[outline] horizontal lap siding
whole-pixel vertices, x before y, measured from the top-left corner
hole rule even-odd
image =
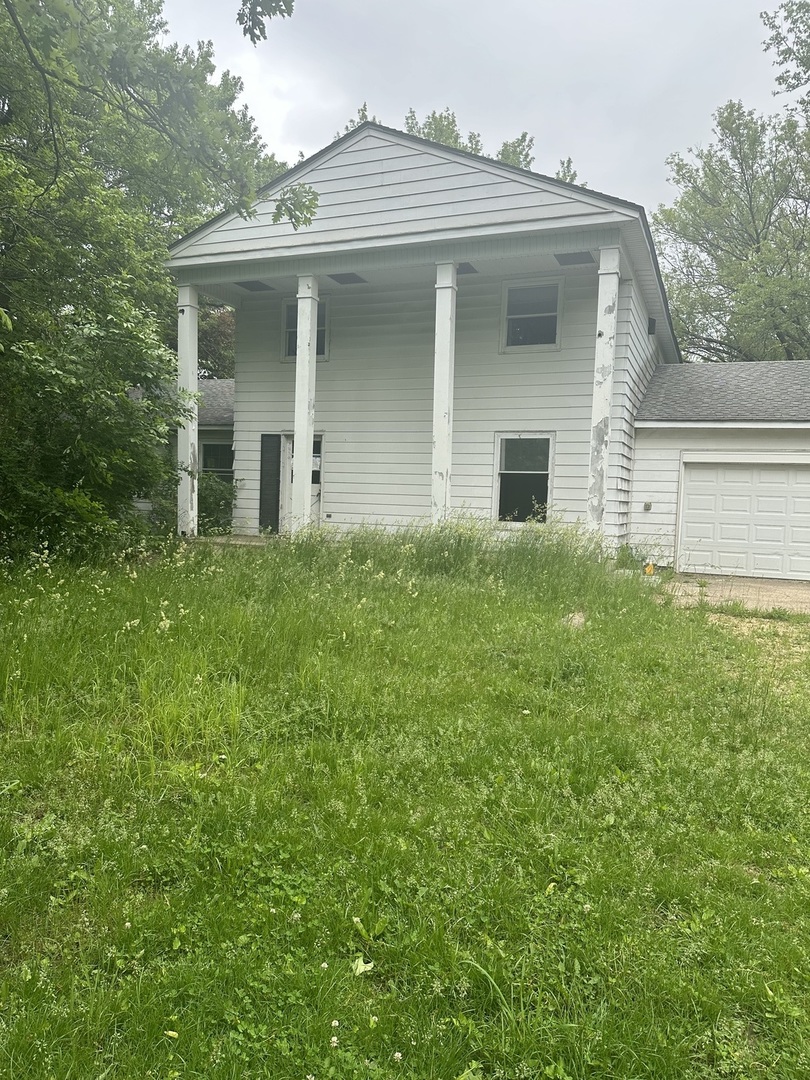
[[[659,352],[655,337],[648,334],[648,314],[633,280],[624,280],[620,287],[611,431],[610,473],[611,480],[606,517],[606,532],[618,543],[626,542],[628,537],[633,464],[635,416],[659,357]]]
[[[552,498],[554,512],[569,521],[585,513],[596,313],[596,277],[571,275],[564,281],[564,312],[560,350],[500,354],[501,283],[485,280],[463,281],[458,303],[453,462],[453,507],[491,517],[497,432],[548,432],[554,435]]]
[[[367,522],[385,525],[427,521],[430,513],[432,427],[434,289],[414,286],[397,291],[367,287],[335,294],[329,300],[329,360],[317,365],[315,429],[324,435],[321,520],[342,526]],[[571,277],[566,281],[562,349],[517,356],[500,354],[501,280],[461,278],[458,295],[453,466],[453,508],[491,517],[495,433],[507,431],[548,431],[555,435],[553,494],[555,508],[568,519],[584,514],[595,324],[596,278]],[[235,473],[240,479],[236,516],[237,527],[254,531],[258,526],[259,447],[261,434],[293,431],[295,364],[281,362],[281,297],[275,297],[262,309],[246,309],[238,313],[235,437]]]
[[[430,510],[433,326],[433,289],[421,288],[402,290],[395,296],[388,290],[367,289],[335,295],[329,301],[329,361],[317,363],[315,429],[324,436],[323,451],[321,520],[337,524],[391,524],[426,519]],[[295,363],[281,363],[281,298],[270,301],[265,309],[239,312],[235,430],[236,472],[243,480],[237,499],[237,523],[257,527],[258,441],[262,433],[293,431]]]
[[[597,223],[618,215],[584,196],[580,198],[550,184],[546,189],[536,180],[505,174],[483,163],[443,157],[441,152],[409,146],[368,135],[358,145],[341,148],[334,156],[315,164],[299,181],[316,189],[320,204],[311,226],[295,231],[288,221],[274,222],[275,201],[267,200],[258,205],[256,215],[247,221],[237,216],[227,217],[208,233],[191,238],[188,246],[201,261],[224,253],[271,252],[281,246],[286,254],[313,250],[324,245],[373,241],[386,237],[422,236],[430,239],[440,232],[540,222],[586,225],[590,219]],[[180,247],[175,254],[182,259],[186,248]]]
[[[806,447],[807,437],[805,432],[740,430],[736,431],[680,429],[654,429],[641,427],[636,432],[631,506],[630,543],[642,555],[653,558],[658,563],[670,565],[674,559],[682,452],[708,452],[727,451],[731,454],[761,450],[765,462],[769,453],[800,449]],[[644,503],[651,503],[651,510],[644,510]]]

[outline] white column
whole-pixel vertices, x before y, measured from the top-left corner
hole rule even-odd
[[[178,534],[193,537],[197,534],[198,421],[198,408],[196,399],[190,404],[191,416],[178,428],[177,437],[178,464],[181,470],[178,491],[178,505],[177,526]],[[178,387],[195,395],[198,388],[198,296],[196,287],[181,284],[178,289]]]
[[[435,323],[432,466],[431,509],[432,522],[436,524],[446,519],[451,510],[452,422],[454,386],[455,332],[457,284],[455,262],[437,264],[436,287],[436,319]]]
[[[294,533],[309,525],[311,514],[311,484],[315,397],[317,340],[318,286],[317,278],[311,275],[301,275],[298,280],[297,305],[297,332],[293,472],[290,531]]]
[[[609,461],[618,304],[621,273],[621,257],[619,248],[603,248],[600,254],[594,377],[593,386],[588,497],[586,522],[589,527],[603,532],[609,481]]]

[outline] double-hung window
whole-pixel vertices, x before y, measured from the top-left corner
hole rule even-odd
[[[297,348],[297,303],[294,299],[284,302],[283,313],[283,322],[284,332],[282,348],[282,359],[287,360],[295,360]],[[320,300],[318,304],[316,354],[319,361],[327,358],[327,305],[325,300]]]
[[[559,343],[561,282],[537,282],[505,285],[502,342],[503,351],[556,347]]]
[[[498,455],[497,496],[498,520],[522,522],[529,520],[545,521],[548,509],[550,481],[551,438],[528,434],[511,436],[499,436],[497,449]]]

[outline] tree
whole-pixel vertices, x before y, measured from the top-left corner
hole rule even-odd
[[[806,0],[786,0],[772,13],[763,12],[761,17],[770,34],[765,43],[765,47],[776,54],[776,63],[781,68],[776,81],[785,92],[805,89],[810,83],[810,2]],[[809,104],[805,94],[804,105]]]
[[[183,404],[173,389],[174,359],[161,343],[175,318],[174,288],[164,268],[169,242],[216,211],[230,206],[246,213],[257,187],[281,168],[265,151],[247,111],[234,106],[242,84],[225,73],[216,82],[210,45],[191,50],[161,44],[161,3],[147,0],[0,0],[0,32],[5,48],[0,83],[0,401],[0,545],[9,552],[43,539],[88,543],[128,512],[133,494],[147,492],[167,466],[161,449],[168,427],[182,416]],[[312,208],[305,192],[293,191],[276,210],[306,219]]]
[[[242,28],[242,32],[255,45],[258,41],[266,39],[266,23],[268,19],[275,17],[287,17],[293,13],[294,0],[241,0],[237,16],[237,22]]]
[[[479,133],[471,131],[465,136],[460,129],[455,113],[447,107],[440,112],[432,111],[420,122],[414,109],[409,109],[404,121],[404,130],[410,134],[475,154],[487,156]],[[535,139],[524,131],[518,136],[502,144],[494,159],[530,171],[534,163],[533,151]],[[335,137],[345,134],[367,121],[379,122],[376,116],[369,113],[368,105],[365,101],[356,114]],[[577,175],[569,156],[566,162],[560,161],[560,168],[568,170],[563,176],[558,169],[556,178],[575,184]]]
[[[787,113],[766,117],[744,109],[740,102],[730,102],[715,113],[714,140],[706,149],[690,149],[687,159],[676,154],[668,159],[672,179],[680,193],[671,207],[659,209],[653,220],[678,336],[689,358],[713,361],[804,360],[810,352],[810,296],[806,288],[810,275],[810,184],[808,127],[801,117]]]
[[[555,173],[555,179],[572,184],[577,184],[585,189],[588,185],[584,182],[579,182],[577,170],[573,166],[572,158],[570,156],[565,159],[560,159],[558,168]]]

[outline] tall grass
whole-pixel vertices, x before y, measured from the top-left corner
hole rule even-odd
[[[195,545],[103,567],[64,571],[43,556],[0,586],[3,752],[0,768],[2,971],[0,975],[0,1076],[28,1077],[385,1078],[796,1077],[808,1074],[808,723],[802,654],[776,674],[772,654],[711,624],[705,611],[676,611],[655,586],[614,570],[585,537],[539,526],[500,539],[471,525],[409,534],[310,535],[256,549]]]

